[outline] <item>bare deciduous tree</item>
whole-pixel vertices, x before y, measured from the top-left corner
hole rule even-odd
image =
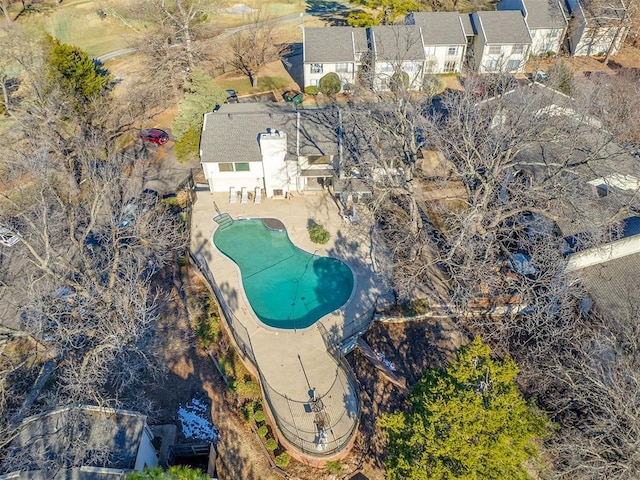
[[[287,52],[287,47],[276,43],[274,36],[274,20],[262,17],[260,13],[256,13],[247,26],[227,40],[228,56],[228,63],[249,77],[252,87],[257,87],[259,70],[269,63],[280,60]]]
[[[346,142],[353,161],[350,171],[371,185],[374,195],[371,205],[377,226],[393,256],[395,290],[409,294],[410,282],[432,288],[431,299],[457,316],[469,328],[487,338],[497,351],[514,356],[522,368],[521,383],[562,426],[548,446],[557,459],[556,472],[578,478],[632,478],[637,472],[637,405],[624,407],[625,398],[637,398],[636,352],[627,339],[627,327],[580,313],[585,289],[565,272],[569,236],[583,249],[619,237],[621,222],[637,204],[637,186],[616,190],[615,197],[606,198],[609,179],[616,175],[640,178],[638,167],[618,140],[629,133],[626,125],[616,120],[633,115],[621,104],[605,112],[603,102],[584,101],[594,96],[592,91],[577,94],[575,100],[539,86],[529,86],[485,100],[468,93],[452,93],[436,106],[416,108],[428,116],[393,113],[386,118],[378,112],[385,106],[370,106],[345,123]],[[420,159],[413,165],[405,160],[414,154],[406,137],[416,132],[405,127],[402,140],[384,131],[402,127],[403,117],[419,127],[427,148],[421,154],[437,153],[439,164]],[[433,271],[440,269],[447,294],[433,286]],[[389,175],[398,169],[413,175]],[[441,190],[456,191],[449,197]],[[599,181],[603,191],[595,191]]]
[[[145,70],[148,74],[146,78],[153,79],[153,85],[146,88],[162,91],[168,88],[177,97],[192,70],[203,62],[205,56],[204,47],[201,42],[212,34],[206,23],[211,9],[211,3],[204,0],[154,0],[135,2],[113,12],[128,26],[142,36],[136,47],[146,55]],[[146,28],[138,27],[141,22]]]
[[[63,90],[49,84],[38,71],[45,59],[35,48],[31,59],[14,57],[21,66],[26,95],[12,117],[14,127],[7,132],[2,171],[3,188],[0,197],[0,224],[21,237],[11,250],[11,269],[3,274],[1,288],[4,297],[11,296],[19,315],[0,330],[0,450],[8,446],[24,416],[72,402],[147,410],[150,402],[139,393],[144,380],[162,375],[162,364],[155,361],[153,328],[167,294],[155,278],[185,245],[177,224],[156,195],[143,192],[142,175],[135,160],[117,148],[117,142],[130,127],[145,99],[119,104],[108,94],[79,108],[70,108]]]

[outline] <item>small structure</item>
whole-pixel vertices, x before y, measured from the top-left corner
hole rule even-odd
[[[529,29],[520,11],[484,11],[473,13],[471,18],[477,34],[474,39],[473,52],[473,61],[474,67],[479,73],[523,72],[525,64],[530,52],[532,41]]]
[[[569,21],[569,31],[568,40],[570,53],[575,56],[603,55],[608,53],[612,55],[618,51],[630,28],[630,19],[624,3],[620,0],[613,0],[609,2],[596,2],[576,0],[567,0],[567,4],[571,17]]]
[[[320,79],[328,73],[336,73],[340,78],[343,89],[356,83],[361,67],[367,59],[365,55],[368,51],[366,28],[338,27],[321,27],[319,28],[303,28],[303,39],[304,86],[319,86]]]
[[[374,74],[373,85],[376,90],[388,90],[392,88],[392,80],[395,74],[405,76],[408,82],[407,87],[412,90],[417,90],[421,88],[425,71],[425,47],[423,40],[422,30],[419,26],[409,25],[388,25],[371,27],[370,32],[373,60],[373,68]]]
[[[530,53],[534,56],[539,56],[550,55],[559,53],[566,34],[568,23],[564,10],[559,0],[501,0],[498,5],[498,10],[503,11],[516,10],[521,12],[527,24],[532,39],[532,43]]]
[[[44,414],[28,418],[21,424],[18,435],[9,446],[7,455],[0,468],[8,474],[0,478],[39,480],[86,479],[123,479],[128,472],[158,465],[158,458],[152,444],[153,434],[147,425],[145,416],[135,412],[87,406],[68,406]]]
[[[331,185],[340,165],[340,116],[338,110],[332,107],[310,110],[293,110],[290,105],[281,103],[267,104],[240,104],[224,104],[218,111],[205,114],[201,142],[200,159],[211,193],[230,191],[230,203],[237,202],[238,187],[248,192],[259,188],[267,198],[285,198],[290,191],[322,190]]]
[[[450,73],[461,73],[466,52],[467,40],[461,16],[456,12],[411,12],[405,18],[405,24],[421,27],[425,53],[425,73],[437,74]]]

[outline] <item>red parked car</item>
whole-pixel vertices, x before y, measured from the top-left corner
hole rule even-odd
[[[163,130],[155,128],[141,130],[138,135],[139,139],[159,145],[162,145],[168,141],[169,137],[168,133]]]

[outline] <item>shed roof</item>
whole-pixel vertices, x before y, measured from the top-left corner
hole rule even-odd
[[[294,160],[300,155],[319,155],[338,154],[338,137],[339,115],[336,108],[327,108],[311,110],[296,110],[285,104],[277,103],[266,103],[262,104],[225,104],[216,112],[206,114],[201,140],[201,162],[206,163],[237,162],[261,162],[262,156],[259,141],[261,134],[274,130],[278,130],[287,134],[287,159]]]
[[[466,38],[462,23],[461,16],[456,12],[416,12],[411,14],[413,20],[415,25],[422,28],[423,41],[425,46],[432,45],[466,45]]]
[[[381,26],[371,27],[373,48],[377,60],[398,61],[421,61],[425,59],[424,47],[421,28],[409,25],[390,25],[388,26]]]
[[[474,24],[479,35],[482,30],[486,39],[487,44],[513,45],[514,44],[531,44],[532,40],[526,23],[520,11],[483,11],[474,13]],[[476,23],[476,18],[480,21]]]
[[[327,63],[354,62],[356,59],[356,52],[361,51],[367,47],[366,38],[366,29],[362,28],[342,27],[330,27],[305,28],[304,33],[304,63]]]
[[[22,424],[18,435],[10,445],[8,458],[20,458],[21,471],[44,472],[45,478],[62,478],[58,475],[53,477],[45,471],[54,464],[58,472],[79,466],[94,467],[105,467],[113,469],[130,470],[134,467],[146,421],[146,416],[134,412],[82,406],[84,407],[64,407],[45,414],[26,419]],[[101,478],[89,474],[86,478]],[[5,467],[11,468],[5,461]]]

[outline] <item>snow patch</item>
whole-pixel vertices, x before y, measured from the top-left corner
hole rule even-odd
[[[182,426],[182,432],[185,438],[190,438],[213,443],[217,442],[219,435],[217,428],[205,418],[208,405],[194,397],[184,408],[181,405],[178,410],[178,417]]]

